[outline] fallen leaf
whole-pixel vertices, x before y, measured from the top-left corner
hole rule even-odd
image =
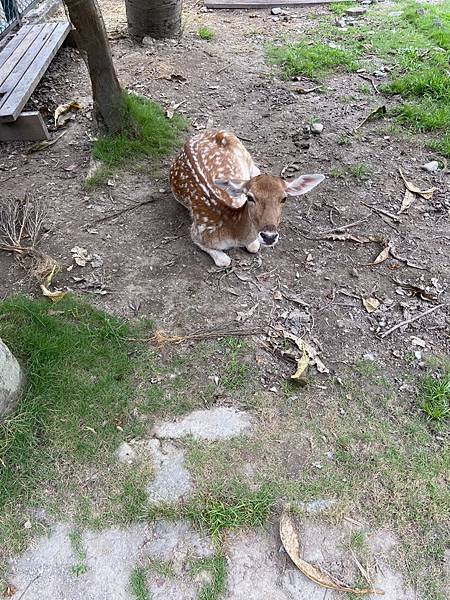
[[[382,590],[366,588],[353,588],[336,580],[319,568],[312,565],[301,558],[300,553],[300,541],[291,517],[286,508],[282,514],[280,521],[280,535],[281,541],[288,555],[296,566],[304,575],[317,584],[323,587],[343,592],[347,592],[359,595],[373,594],[384,595]]]
[[[275,290],[273,294],[273,299],[279,301],[283,299],[283,297],[280,291],[279,290]]]
[[[355,127],[354,131],[356,131],[363,125],[367,122],[375,119],[376,118],[380,118],[386,114],[387,110],[386,111],[386,106],[382,105],[377,108],[367,115],[360,124]]]
[[[71,253],[73,254],[73,259],[75,263],[79,266],[84,267],[90,258],[89,254],[87,249],[80,247],[76,246],[71,249]]]
[[[45,140],[38,142],[34,144],[29,148],[28,149],[27,153],[33,153],[47,148],[52,146],[53,145],[60,139],[64,136],[66,132],[65,131],[60,134],[54,138],[50,140]]]
[[[401,207],[397,214],[400,214],[407,210],[412,204],[416,198],[415,194],[413,193],[408,189],[406,189],[405,192]]]
[[[53,302],[59,302],[66,294],[66,292],[59,290],[52,291],[47,288],[44,284],[41,284],[40,287],[44,296],[49,297],[52,301]]]
[[[166,111],[166,116],[168,119],[172,119],[174,116],[175,112],[182,104],[186,102],[186,100],[184,100],[178,103],[174,103],[172,102],[169,107]]]
[[[62,127],[70,118],[69,112],[79,110],[81,107],[79,103],[73,101],[68,103],[58,106],[55,111],[54,116],[54,123],[56,127]]]
[[[378,309],[380,305],[380,303],[376,298],[370,297],[368,298],[362,298],[362,302],[364,306],[364,307],[369,314],[372,313]]]
[[[380,252],[372,263],[367,264],[371,266],[379,264],[383,262],[389,258],[390,252],[390,246],[388,246],[385,248]]]
[[[301,358],[297,360],[297,368],[296,372],[292,375],[291,374],[291,379],[300,379],[300,378],[306,370],[309,364],[309,357],[307,351],[306,351],[304,342],[302,340],[302,344],[303,350]]]
[[[306,94],[311,93],[319,89],[321,89],[321,86],[314,86],[316,87],[309,88],[297,87],[299,88],[295,88],[291,91],[295,92],[299,94]]]
[[[17,588],[15,586],[11,585],[7,585],[4,591],[3,592],[3,597],[8,598],[12,597],[17,592]]]
[[[283,329],[282,332],[284,337],[293,341],[301,352],[306,351],[310,365],[316,366],[317,370],[321,373],[329,373],[329,370],[324,364],[318,356],[318,353],[313,346],[308,343],[299,337]]]
[[[406,180],[403,173],[399,167],[399,173],[405,184],[406,188],[410,191],[419,195],[425,199],[428,200],[432,198],[434,192],[437,188],[434,187],[427,190],[421,190],[414,184]]]

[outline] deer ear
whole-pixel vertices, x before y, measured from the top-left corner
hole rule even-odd
[[[292,196],[296,196],[304,194],[310,191],[325,179],[324,175],[318,174],[313,174],[309,175],[303,175],[290,182],[286,186],[286,193]]]
[[[215,179],[213,184],[225,191],[234,198],[236,198],[246,193],[247,180],[223,179]]]

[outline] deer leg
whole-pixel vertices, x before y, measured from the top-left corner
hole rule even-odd
[[[259,251],[260,247],[260,243],[257,238],[256,240],[255,240],[246,246],[247,251],[251,253],[256,253]]]
[[[191,231],[191,236],[192,240],[199,248],[205,252],[210,255],[213,260],[218,267],[228,267],[231,263],[231,259],[226,253],[221,250],[215,249],[204,245],[203,241],[198,233],[197,229],[193,224]]]

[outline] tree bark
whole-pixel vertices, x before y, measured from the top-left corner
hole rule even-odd
[[[123,93],[114,68],[109,44],[104,23],[99,9],[96,0],[63,0],[68,10],[71,22],[75,28],[74,37],[81,53],[87,57],[87,63],[92,86],[94,114],[97,124],[109,134],[114,134],[122,129],[123,119]]]
[[[181,27],[182,0],[125,0],[126,9],[129,33],[134,38],[141,41],[143,37],[148,36],[158,39],[170,37],[176,37],[180,33]]]

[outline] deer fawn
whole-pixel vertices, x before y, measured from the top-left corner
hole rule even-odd
[[[279,241],[278,226],[281,218],[282,206],[288,196],[297,196],[309,192],[325,178],[322,174],[303,175],[288,183],[279,177],[260,173],[247,150],[235,135],[224,131],[207,131],[196,135],[188,141],[173,163],[170,172],[170,185],[176,200],[189,209],[192,219],[191,236],[194,243],[211,256],[218,267],[230,266],[231,258],[223,251],[235,247],[244,247],[251,253],[259,252],[260,246],[273,246]]]

